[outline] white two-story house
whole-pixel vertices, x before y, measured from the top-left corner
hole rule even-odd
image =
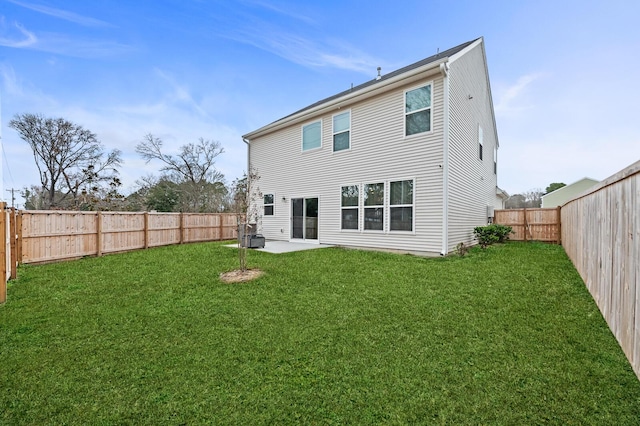
[[[495,207],[501,208],[505,193],[497,188],[497,162],[498,140],[483,39],[478,38],[325,99],[243,136],[248,146],[249,165],[259,174],[259,188],[262,193],[262,232],[267,240],[301,241],[359,247],[387,249],[426,254],[446,254],[452,252],[458,243],[473,244],[473,227],[487,224]]]

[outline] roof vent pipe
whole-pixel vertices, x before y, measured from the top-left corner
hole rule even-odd
[[[377,70],[378,74],[376,78],[376,80],[380,80],[381,78],[381,67],[377,67]]]

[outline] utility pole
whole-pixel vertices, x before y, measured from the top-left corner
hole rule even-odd
[[[13,188],[5,190],[8,192],[11,192],[11,207],[14,208],[15,198],[15,189]]]

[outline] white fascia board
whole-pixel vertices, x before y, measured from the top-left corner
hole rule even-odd
[[[467,53],[472,50],[477,46],[481,44],[483,44],[483,37],[480,37],[472,43],[463,49],[453,55],[449,58],[450,62],[454,62],[459,58],[463,56]],[[485,62],[486,64],[486,59]]]
[[[423,73],[433,70],[438,73],[440,64],[447,62],[450,57],[444,57],[439,60],[395,76],[378,84],[374,84],[355,92],[349,93],[339,98],[334,99],[313,108],[308,109],[284,119],[279,120],[247,134],[241,137],[250,140],[256,138],[291,125],[308,120],[310,117],[320,115],[326,112],[341,108],[356,101],[360,101],[393,89],[398,86],[423,78]]]

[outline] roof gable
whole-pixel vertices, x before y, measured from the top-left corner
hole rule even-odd
[[[365,91],[365,89],[371,89],[375,86],[383,87],[395,78],[404,74],[423,67],[441,62],[455,55],[482,38],[477,38],[441,52],[419,61],[371,80],[326,98],[307,106],[273,122],[255,131],[243,136],[244,139],[248,136],[276,126],[281,123],[285,123],[290,119],[303,113],[323,106],[339,99]]]

